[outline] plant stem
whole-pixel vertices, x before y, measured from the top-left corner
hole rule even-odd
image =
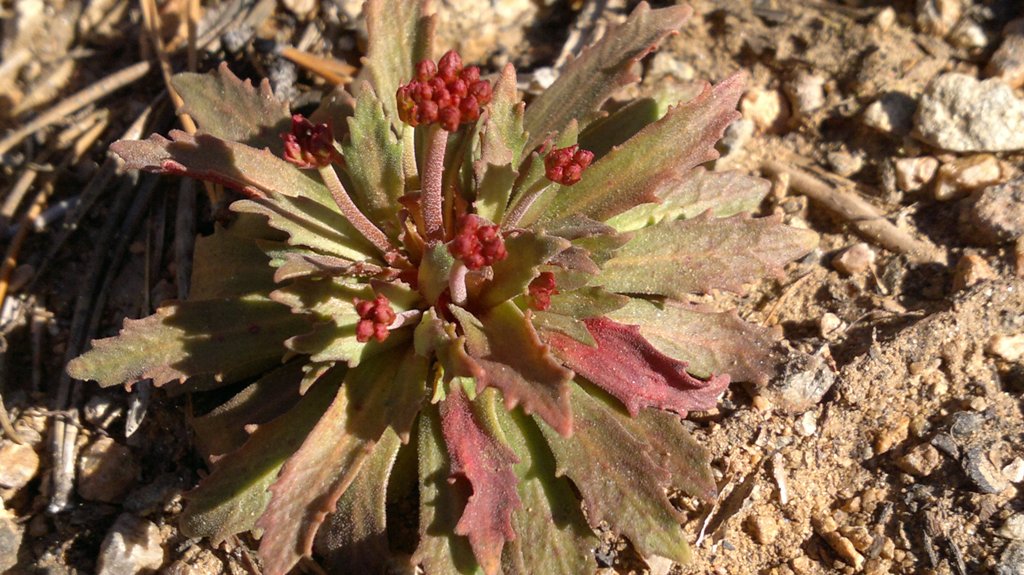
[[[369,220],[358,208],[351,199],[335,171],[333,166],[327,165],[318,168],[320,174],[331,195],[342,214],[349,222],[354,227],[384,255],[396,250],[386,235]]]
[[[443,176],[444,160],[449,132],[436,125],[429,127],[428,140],[421,179],[421,203],[425,228],[425,235],[427,240],[443,240]]]
[[[522,194],[518,198],[515,203],[502,219],[501,229],[506,230],[516,227],[538,198],[551,186],[551,182],[543,178],[541,178]]]
[[[449,277],[449,286],[451,299],[452,303],[459,306],[463,306],[467,300],[467,296],[466,277],[469,270],[461,261],[456,261],[451,269]]]

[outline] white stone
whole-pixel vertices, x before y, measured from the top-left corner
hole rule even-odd
[[[940,201],[946,201],[963,197],[969,193],[1004,181],[1008,173],[997,158],[990,154],[980,154],[974,156],[959,158],[951,162],[944,164],[939,168],[934,193],[935,198]]]
[[[983,81],[958,73],[947,73],[939,76],[928,85],[920,98],[915,119],[915,132],[917,137],[927,143],[943,149],[957,152],[1008,151],[1024,149],[1024,100],[1019,99],[1007,84],[996,78]]]
[[[895,161],[896,182],[899,189],[906,192],[917,191],[932,181],[940,164],[936,158],[925,156],[913,158],[902,158]]]
[[[1010,362],[1019,362],[1024,360],[1024,333],[1007,336],[1008,335],[998,335],[991,337],[986,347],[986,351],[990,354],[1001,358]]]
[[[868,271],[875,263],[877,256],[874,250],[867,244],[862,242],[853,245],[842,252],[832,260],[832,265],[836,270],[848,275],[856,275]]]
[[[743,117],[752,121],[761,132],[782,131],[790,115],[786,100],[778,90],[765,90],[757,88],[752,88],[741,99],[739,107]]]
[[[103,541],[97,563],[97,575],[131,575],[154,572],[161,567],[164,561],[164,550],[162,546],[160,531],[155,524],[125,512],[118,517]]]

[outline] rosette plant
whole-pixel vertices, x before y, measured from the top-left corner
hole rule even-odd
[[[239,192],[232,221],[197,239],[189,299],[163,305],[152,317],[126,322],[119,336],[101,340],[69,365],[69,374],[110,386],[150,379],[157,385],[238,391],[229,401],[193,419],[198,444],[212,470],[186,497],[182,531],[216,540],[253,530],[266,573],[285,574],[317,545],[335,572],[374,573],[405,560],[429,573],[593,573],[598,529],[625,537],[641,555],[685,562],[690,554],[670,495],[716,496],[707,453],[683,428],[681,416],[714,407],[731,379],[763,383],[773,373],[775,333],[695,303],[691,296],[719,289],[735,291],[814,248],[815,234],[749,215],[766,193],[767,183],[741,174],[708,172],[700,166],[718,157],[714,145],[736,114],[744,78],[736,74],[669,109],[648,98],[608,111],[611,94],[637,80],[635,65],[690,15],[686,6],[652,10],[645,4],[562,69],[557,81],[527,105],[521,99],[513,66],[488,77],[450,51],[436,61],[426,2],[371,0],[364,5],[369,42],[362,74],[348,92],[334,92],[308,119],[222,68],[216,75],[181,74],[173,80],[200,132],[116,143],[113,149],[132,168],[209,180]]]

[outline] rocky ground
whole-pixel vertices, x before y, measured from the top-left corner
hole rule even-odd
[[[644,64],[644,82],[629,93],[690,93],[696,80],[718,80],[741,68],[751,74],[740,120],[730,127],[717,168],[761,173],[774,184],[762,210],[823,234],[820,249],[744,298],[716,298],[754,322],[781,326],[794,351],[786,374],[762,391],[733,386],[715,412],[694,414],[689,425],[712,452],[722,497],[711,509],[681,497],[696,561],[688,567],[639,563],[624,542],[610,542],[597,553],[610,572],[769,574],[869,573],[1024,574],[1024,416],[1024,88],[1024,6],[1013,0],[826,1],[820,2],[693,0],[695,15],[682,31]],[[201,232],[210,228],[210,208],[201,199],[195,221],[177,217],[191,196],[173,182],[148,187],[113,172],[104,149],[117,137],[144,135],[131,125],[163,89],[154,65],[100,85],[96,81],[150,58],[137,5],[115,0],[17,0],[5,3],[0,68],[1,235],[12,259],[0,320],[0,393],[12,423],[0,445],[0,570],[12,573],[258,573],[251,539],[232,539],[217,547],[184,538],[174,526],[183,495],[204,471],[187,432],[188,399],[141,388],[132,394],[68,382],[60,370],[88,336],[112,333],[124,317],[137,317],[177,292],[176,274],[193,225]],[[200,69],[226,59],[238,73],[272,78],[275,92],[301,106],[317,99],[327,70],[342,82],[356,70],[361,43],[358,0],[240,0],[204,7]],[[526,71],[522,88],[528,92],[553,80],[558,63],[625,15],[627,1],[443,0],[442,43],[493,69],[510,60]],[[172,68],[186,69],[180,41],[189,2],[169,0],[159,10]],[[144,130],[166,132],[174,118],[158,101]],[[296,51],[333,59],[296,65]],[[91,98],[75,94],[101,85]]]

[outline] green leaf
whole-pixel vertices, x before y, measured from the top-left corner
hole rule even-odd
[[[652,98],[641,98],[627,104],[607,117],[601,118],[592,123],[580,134],[579,141],[580,147],[590,151],[595,155],[595,159],[599,159],[604,156],[615,147],[622,144],[635,135],[648,125],[660,119],[663,115],[664,111],[658,101]]]
[[[368,0],[364,6],[368,42],[366,56],[363,61],[365,71],[377,94],[381,95],[385,113],[394,127],[395,133],[401,136],[403,129],[398,115],[395,95],[400,85],[413,79],[415,65],[422,60],[431,58],[434,32],[434,15],[426,15],[428,3],[421,0]]]
[[[505,242],[509,257],[492,265],[493,279],[486,286],[479,297],[479,305],[484,309],[488,309],[527,292],[530,282],[539,275],[539,266],[546,264],[550,259],[571,245],[568,240],[538,232],[525,231],[508,237]]]
[[[680,299],[691,293],[706,293],[713,289],[722,289],[742,293],[745,284],[769,274],[778,273],[783,265],[811,251],[817,244],[817,233],[782,225],[779,217],[752,219],[745,214],[717,220],[707,215],[684,221],[669,221],[636,231],[632,239],[607,262],[594,282],[609,290],[621,293],[657,294]]]
[[[326,568],[335,573],[386,573],[391,556],[387,537],[386,498],[389,479],[401,442],[396,434],[387,429],[357,476],[339,500],[335,511],[328,515],[316,537],[315,548]]]
[[[452,386],[447,396],[440,406],[442,431],[451,463],[451,478],[463,478],[469,483],[472,492],[455,527],[455,533],[468,538],[475,557],[487,575],[497,575],[501,565],[502,550],[506,542],[515,538],[512,523],[512,513],[521,506],[517,490],[517,477],[513,467],[518,461],[513,452],[496,435],[494,392],[480,393],[474,402],[470,400],[460,386]]]
[[[383,433],[389,426],[399,434],[408,433],[424,397],[424,386],[428,364],[405,345],[380,352],[353,369],[336,368],[323,375],[329,380],[344,372],[344,384],[326,412],[306,438],[299,450],[285,463],[278,479],[270,488],[273,495],[265,512],[257,523],[265,532],[260,544],[260,555],[264,561],[265,570],[271,573],[286,573],[304,555],[310,555],[315,534],[326,514],[336,509],[338,500],[356,477]]]
[[[629,417],[617,411],[609,412],[635,437],[641,438],[648,446],[647,453],[656,464],[669,472],[669,481],[667,485],[708,502],[717,498],[717,488],[710,465],[710,453],[695,440],[682,424],[680,417],[672,413],[654,409],[643,409],[634,417]]]
[[[483,374],[482,369],[478,363],[466,353],[466,337],[457,334],[457,328],[455,324],[438,317],[433,307],[423,313],[422,319],[415,329],[414,336],[414,346],[416,353],[423,357],[428,358],[435,356],[443,371],[443,377],[447,381],[457,377],[477,377]]]
[[[576,319],[584,319],[607,315],[621,308],[631,301],[627,296],[611,293],[599,287],[589,287],[556,294],[551,297],[550,306],[547,311],[572,317]]]
[[[588,346],[597,347],[597,342],[587,328],[586,324],[581,320],[562,314],[539,311],[532,313],[530,317],[533,324],[541,335],[543,341],[550,341],[550,332],[560,333]]]
[[[384,109],[369,84],[361,83],[357,96],[355,115],[348,120],[350,136],[341,146],[347,170],[352,182],[350,193],[353,201],[368,218],[381,226],[393,239],[397,238],[399,223],[396,218],[399,197],[405,193],[402,160],[402,146],[390,128],[390,124],[384,114]],[[384,96],[394,99],[393,93]]]
[[[517,539],[506,543],[502,560],[505,575],[530,575],[544,573],[571,575],[592,575],[597,569],[593,551],[600,543],[587,524],[579,506],[579,502],[568,480],[555,476],[554,460],[536,424],[517,411],[509,412],[498,408],[493,413],[498,423],[502,441],[508,444],[520,462],[514,466],[518,479],[518,492],[523,505],[513,513],[513,524]]]
[[[512,188],[518,175],[512,167],[507,165],[501,166],[488,163],[484,169],[484,174],[477,188],[477,198],[474,204],[477,214],[487,220],[494,222],[500,222],[504,215],[512,192]]]
[[[555,457],[557,475],[569,477],[580,492],[586,505],[588,522],[595,528],[605,521],[615,533],[626,536],[644,557],[662,556],[679,563],[687,563],[690,557],[689,547],[679,526],[682,518],[669,501],[665,489],[671,478],[670,473],[650,457],[649,440],[642,435],[638,436],[622,425],[610,404],[594,397],[578,386],[573,386],[572,403],[574,418],[574,435],[570,438],[562,437],[545,426],[540,427]]]
[[[734,311],[718,312],[695,306],[672,302],[660,304],[631,298],[627,306],[609,313],[609,318],[622,323],[639,326],[641,334],[656,348],[664,354],[688,363],[687,371],[699,377],[708,377],[714,374],[728,374],[733,381],[748,381],[763,385],[769,381],[778,367],[779,359],[774,351],[779,335],[776,331],[745,322]]]
[[[432,305],[436,304],[440,296],[449,286],[449,277],[454,263],[454,259],[445,244],[437,243],[427,248],[418,268],[418,280],[419,288],[425,299]]]
[[[660,120],[648,126],[590,166],[578,184],[560,189],[542,218],[541,223],[554,222],[578,214],[604,221],[640,204],[659,201],[659,191],[683,179],[693,167],[718,158],[718,153],[714,147],[728,125],[740,116],[735,107],[743,91],[745,74],[737,73],[713,87],[707,86],[697,98],[673,108]]]
[[[273,269],[269,266],[269,259],[251,238],[240,235],[233,230],[217,225],[212,235],[196,237],[195,243],[189,299],[196,300],[232,297],[253,293],[268,293],[274,289]]]
[[[201,74],[191,73],[179,73],[172,78],[172,84],[185,103],[179,111],[188,114],[202,131],[222,139],[243,143],[256,149],[269,148],[274,155],[280,156],[283,149],[280,134],[290,131],[291,117],[287,103],[281,102],[274,96],[268,80],[262,80],[257,91],[249,80],[242,81],[231,72],[226,63],[222,62],[216,73]]]
[[[743,212],[754,212],[770,189],[769,181],[735,171],[719,172],[710,172],[698,167],[676,185],[663,188],[659,193],[660,203],[644,204],[635,207],[608,220],[607,223],[622,232],[635,230],[668,220],[693,218],[709,210],[714,217],[727,217]]]
[[[681,6],[652,10],[645,1],[639,5],[622,25],[609,29],[599,41],[583,50],[578,59],[572,60],[561,69],[558,79],[526,108],[525,129],[531,135],[526,149],[531,150],[540,144],[550,131],[560,131],[574,119],[584,127],[596,116],[602,104],[621,87],[640,80],[633,70],[634,65],[656,48],[663,39],[677,30],[692,11],[689,7]]]
[[[272,494],[266,489],[273,483],[286,459],[293,454],[326,411],[341,384],[341,377],[319,381],[294,406],[279,417],[257,428],[242,447],[218,460],[211,474],[202,481],[197,488],[185,495],[187,503],[181,519],[181,530],[189,537],[211,537],[215,545],[229,536],[251,530],[269,502]]]
[[[219,381],[230,382],[259,374],[280,363],[286,351],[283,342],[289,337],[308,329],[308,321],[291,313],[288,308],[263,297],[252,295],[247,297],[181,302],[159,308],[155,314],[139,320],[126,319],[119,336],[93,341],[93,349],[68,363],[68,374],[77,379],[94,380],[105,387],[152,378],[157,386],[199,375],[214,375]]]
[[[455,535],[455,527],[469,496],[468,489],[464,482],[450,483],[451,471],[450,463],[444,448],[444,440],[437,408],[431,407],[424,410],[418,422],[417,450],[419,457],[419,543],[413,556],[413,564],[422,565],[425,572],[431,575],[475,575],[482,572],[476,562],[467,538]]]
[[[166,174],[182,175],[221,184],[240,191],[252,198],[264,197],[270,192],[289,197],[306,197],[326,205],[333,205],[333,201],[325,186],[285,160],[265,149],[261,150],[240,143],[229,141],[202,132],[192,135],[172,129],[169,140],[155,133],[146,140],[131,141],[121,140],[111,145],[111,150],[126,161],[126,168]]]
[[[465,333],[467,351],[483,371],[476,379],[478,393],[489,386],[501,390],[507,410],[521,404],[525,413],[536,413],[561,434],[570,435],[572,428],[572,419],[569,404],[569,382],[574,375],[553,358],[547,346],[540,341],[532,325],[513,302],[507,301],[489,310],[478,319],[458,306],[449,306]]]
[[[243,445],[250,436],[245,427],[254,424],[259,425],[271,420],[291,409],[300,398],[299,382],[303,375],[303,361],[292,361],[269,372],[208,414],[191,419],[191,424],[195,432],[197,448],[207,457],[219,456],[233,451]]]
[[[525,105],[518,94],[515,67],[511,64],[506,64],[494,85],[492,101],[488,107],[488,116],[483,125],[483,133],[481,137],[481,155],[480,166],[490,164],[497,167],[509,167],[514,169],[519,166],[527,138],[523,128],[523,122]],[[500,220],[489,218],[496,222]]]

